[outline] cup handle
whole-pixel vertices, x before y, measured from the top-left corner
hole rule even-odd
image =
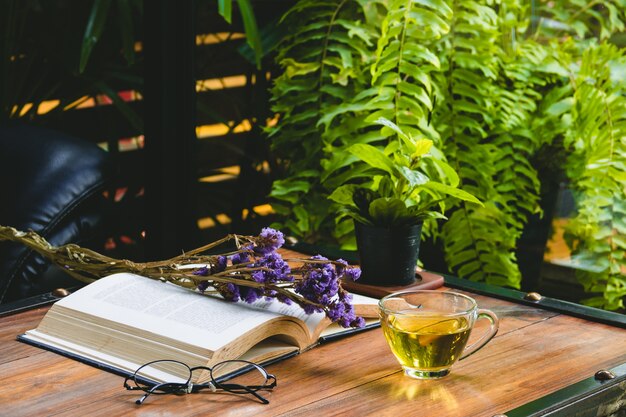
[[[496,334],[498,330],[499,325],[499,321],[496,315],[492,311],[485,309],[478,309],[478,313],[477,320],[484,318],[490,320],[490,329],[475,342],[473,344],[466,346],[460,359],[458,360],[462,360],[466,358],[476,352],[490,341]]]

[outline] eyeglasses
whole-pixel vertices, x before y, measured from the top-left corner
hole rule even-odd
[[[141,390],[146,393],[136,401],[138,405],[142,404],[148,396],[152,394],[156,395],[173,394],[177,395],[195,393],[207,388],[213,392],[220,390],[235,394],[251,394],[264,404],[269,404],[269,400],[260,395],[259,390],[270,390],[277,385],[276,377],[257,364],[243,360],[231,360],[218,363],[211,367],[202,366],[190,367],[184,363],[174,360],[157,360],[145,364],[140,367],[130,376],[125,379],[124,386],[127,390]],[[209,381],[204,383],[191,383],[194,372],[205,372],[198,377],[203,380],[208,377]],[[154,382],[154,379],[175,379],[170,376],[175,374],[179,380],[174,382]],[[234,374],[225,377],[229,372]],[[134,382],[134,386],[130,385],[130,381]]]

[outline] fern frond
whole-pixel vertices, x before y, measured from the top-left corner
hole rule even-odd
[[[449,32],[452,13],[447,1],[392,0],[385,3],[387,8],[385,17],[381,24],[380,33],[375,54],[376,58],[370,70],[372,78],[371,91],[376,92],[376,97],[368,102],[370,112],[369,121],[384,117],[392,121],[405,132],[415,137],[427,137],[438,142],[438,136],[435,130],[427,128],[429,115],[433,110],[435,100],[431,72],[440,70],[441,65],[437,54],[433,52],[433,43]]]
[[[496,181],[495,193],[491,200],[509,216],[508,223],[512,233],[519,235],[527,223],[529,216],[540,212],[539,202],[540,184],[538,172],[532,164],[533,158],[542,146],[555,140],[555,135],[550,135],[540,129],[531,127],[536,119],[545,120],[538,117],[539,103],[544,99],[540,91],[552,80],[542,71],[536,71],[548,60],[549,54],[545,46],[537,43],[530,39],[519,40],[502,61],[502,75],[494,88],[495,110],[491,141],[497,148],[494,180]]]
[[[339,130],[345,129],[340,117],[333,123],[320,123],[336,107],[348,102],[368,84],[362,77],[377,36],[373,26],[368,24],[360,2],[353,0],[332,1],[306,0],[300,2],[284,16],[283,23],[288,26],[290,35],[283,39],[278,48],[277,62],[282,68],[282,74],[275,79],[272,91],[272,110],[281,115],[278,123],[268,130],[273,150],[286,168],[286,180],[275,183],[271,196],[278,200],[282,214],[289,215],[291,209],[297,221],[286,222],[283,226],[300,238],[319,234],[317,227],[332,224],[326,219],[334,217],[330,201],[325,200],[326,191],[319,181],[323,168],[319,165],[325,153],[324,131],[335,127]],[[308,208],[296,213],[296,201]],[[316,175],[303,178],[300,173],[314,171]],[[311,185],[305,189],[300,188],[301,181],[308,181]],[[361,16],[361,21],[355,20],[354,16]],[[334,132],[334,136],[341,136],[340,132]]]
[[[519,288],[521,280],[521,276],[517,267],[514,250],[516,237],[511,235],[505,222],[506,216],[499,210],[489,204],[482,207],[475,207],[455,211],[443,227],[445,253],[448,266],[462,276],[473,281],[480,281],[495,285]]]
[[[572,150],[576,166],[569,166],[573,187],[577,194],[577,215],[566,228],[567,238],[572,248],[574,260],[580,264],[579,279],[588,291],[603,292],[603,300],[594,302],[604,308],[613,310],[623,308],[626,295],[626,256],[626,165],[622,162],[626,152],[626,98],[624,94],[624,80],[614,79],[611,68],[626,66],[626,56],[613,45],[601,44],[584,52],[579,73],[574,75],[574,104],[571,110],[572,126],[565,138],[565,144]]]
[[[554,2],[540,2],[538,19],[540,20],[539,34],[551,37],[561,36],[564,32],[574,34],[580,38],[597,38],[603,40],[607,39],[614,33],[624,31],[626,20],[626,2],[622,0],[605,0],[601,1],[589,0],[559,0]]]
[[[514,261],[514,254],[516,230],[520,228],[520,221],[506,214],[507,199],[498,201],[497,184],[504,190],[506,186],[497,175],[514,165],[502,156],[513,156],[512,146],[502,148],[506,134],[493,138],[495,128],[505,132],[520,121],[513,119],[517,111],[512,104],[516,96],[497,86],[502,76],[502,60],[503,52],[500,46],[499,18],[494,8],[484,1],[452,1],[454,14],[450,34],[437,45],[437,53],[442,59],[442,72],[436,75],[436,81],[442,100],[432,119],[441,134],[444,152],[450,162],[459,172],[462,188],[478,197],[487,205],[483,208],[477,208],[462,204],[455,209],[443,227],[442,235],[448,266],[455,274],[473,280],[481,280],[502,285],[519,286],[520,274]],[[504,113],[502,107],[510,111],[509,125],[496,126],[496,112]]]

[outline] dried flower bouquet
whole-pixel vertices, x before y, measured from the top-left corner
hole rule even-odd
[[[108,275],[121,272],[129,272],[153,279],[164,281],[208,295],[218,293],[227,300],[252,303],[260,298],[272,298],[288,304],[297,303],[308,314],[315,312],[324,312],[328,318],[344,327],[364,327],[364,319],[355,315],[350,294],[341,287],[341,279],[356,280],[360,275],[360,269],[350,266],[343,260],[332,261],[318,255],[305,259],[283,259],[278,250],[285,242],[282,232],[266,227],[257,237],[232,234],[221,239],[167,260],[140,263],[112,258],[74,244],[69,244],[57,247],[53,246],[35,232],[22,232],[10,227],[0,226],[0,241],[11,241],[24,244],[63,269],[73,277],[84,283],[88,283]],[[218,254],[205,254],[233,240],[237,250]],[[287,261],[297,262],[297,266],[291,267]]]

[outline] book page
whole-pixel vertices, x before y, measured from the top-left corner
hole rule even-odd
[[[360,316],[366,319],[379,319],[379,299],[374,298],[358,294],[352,293],[352,301],[355,307],[355,313]]]
[[[263,299],[255,302],[250,306],[283,315],[291,316],[303,321],[306,325],[309,331],[309,335],[313,335],[317,327],[325,318],[325,313],[320,313],[306,314],[300,306],[294,303],[290,305],[274,300],[267,300]]]
[[[320,313],[306,314],[302,308],[296,304],[289,305],[273,300],[268,301],[264,300],[259,300],[251,305],[259,308],[278,313],[278,314],[291,316],[300,319],[307,325],[310,335],[314,335],[318,329],[319,324],[326,318],[325,313]],[[351,294],[353,303],[355,307],[355,311],[356,315],[361,316],[367,319],[367,323],[372,323],[379,320],[378,309],[378,299],[373,298],[357,294]],[[339,326],[332,326],[338,329],[329,331],[334,332],[342,330]]]
[[[45,334],[35,330],[30,330],[19,338],[39,344],[43,344],[62,351],[66,354],[83,361],[92,361],[120,371],[124,374],[130,375],[142,365],[146,362],[143,361],[139,362],[128,360],[117,355],[112,355],[104,351],[90,348],[56,337]],[[239,359],[262,362],[270,358],[274,358],[293,352],[296,348],[278,340],[270,338],[261,342],[243,355]],[[152,368],[153,373],[146,375],[155,382],[185,382],[186,376],[169,373]],[[185,380],[180,378],[185,376]]]
[[[227,302],[212,296],[207,296],[167,283],[127,273],[120,273],[101,279],[56,303],[60,306],[164,336],[198,347],[216,351],[232,342],[243,334],[273,319],[284,315],[293,317],[304,322],[309,332],[310,337],[319,335],[321,322],[325,321],[325,313],[306,314],[298,304],[287,305],[274,299],[270,300],[261,299],[252,304]],[[372,298],[353,294],[353,300],[356,305],[357,314],[368,316],[362,307],[375,311],[377,300]],[[316,341],[311,338],[309,344]]]
[[[126,273],[120,273],[98,280],[56,303],[62,307],[87,313],[94,316],[132,326],[142,330],[166,336],[186,343],[215,351],[231,342],[243,334],[278,316],[278,312],[250,307],[242,303],[231,303],[209,296],[202,295],[174,285]]]

